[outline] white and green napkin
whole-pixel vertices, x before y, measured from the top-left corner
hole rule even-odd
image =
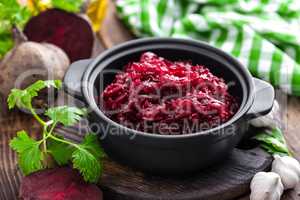
[[[278,88],[290,94],[300,96],[300,0],[116,0],[118,14],[123,21],[131,30],[136,35],[142,37],[146,36],[191,38],[207,42],[214,46],[222,49],[235,57],[248,68],[253,75],[264,80],[268,81]]]

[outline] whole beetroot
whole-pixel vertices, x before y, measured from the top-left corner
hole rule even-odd
[[[103,200],[102,192],[96,185],[85,183],[78,171],[75,170],[68,167],[61,168],[57,168],[39,171],[23,178],[20,189],[19,197],[23,200]]]
[[[30,41],[41,42],[45,42],[53,44],[59,47],[65,51],[69,58],[71,62],[77,61],[77,60],[89,58],[91,57],[94,41],[94,35],[90,23],[83,17],[79,15],[72,13],[67,12],[59,9],[49,9],[45,11],[34,17],[29,20],[24,29],[24,32]]]
[[[1,108],[2,112],[3,111],[7,110],[6,99],[11,89],[16,88],[24,88],[37,81],[38,80],[57,79],[61,80],[64,76],[65,72],[69,66],[70,62],[66,54],[63,50],[56,46],[52,44],[44,43],[40,43],[27,41],[27,39],[19,29],[15,27],[13,30],[14,35],[15,45],[13,49],[8,52],[5,56],[0,62],[0,97],[2,101],[5,101]]]

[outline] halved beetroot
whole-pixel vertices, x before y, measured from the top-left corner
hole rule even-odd
[[[59,168],[45,170],[37,172],[23,178],[20,189],[20,199],[27,200],[101,200],[103,199],[101,190],[95,185],[84,182],[78,171],[67,167]]]
[[[88,21],[79,16],[75,14],[71,13],[58,9],[49,9],[30,19],[24,28],[24,32],[30,41],[41,42],[45,42],[54,44],[64,50],[72,62],[82,59],[89,58],[91,57],[93,47],[94,37],[92,29]]]

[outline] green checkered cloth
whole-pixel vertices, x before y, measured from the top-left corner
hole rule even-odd
[[[270,82],[276,87],[290,94],[300,96],[300,0],[117,0],[116,2],[118,15],[134,34],[141,37],[157,36],[158,37],[171,37],[192,38],[204,41],[229,53],[235,57],[248,68],[253,75],[259,78]]]

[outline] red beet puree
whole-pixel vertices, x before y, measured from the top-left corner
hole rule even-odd
[[[237,101],[228,92],[227,86],[223,79],[215,76],[205,67],[197,64],[195,65],[188,61],[178,61],[174,62],[158,56],[150,51],[142,54],[138,62],[132,62],[128,64],[123,72],[117,74],[114,81],[109,85],[105,89],[102,93],[100,101],[100,106],[106,115],[116,122],[128,127],[138,130],[150,133],[163,134],[186,134],[209,129],[227,121],[232,117],[238,108]]]

